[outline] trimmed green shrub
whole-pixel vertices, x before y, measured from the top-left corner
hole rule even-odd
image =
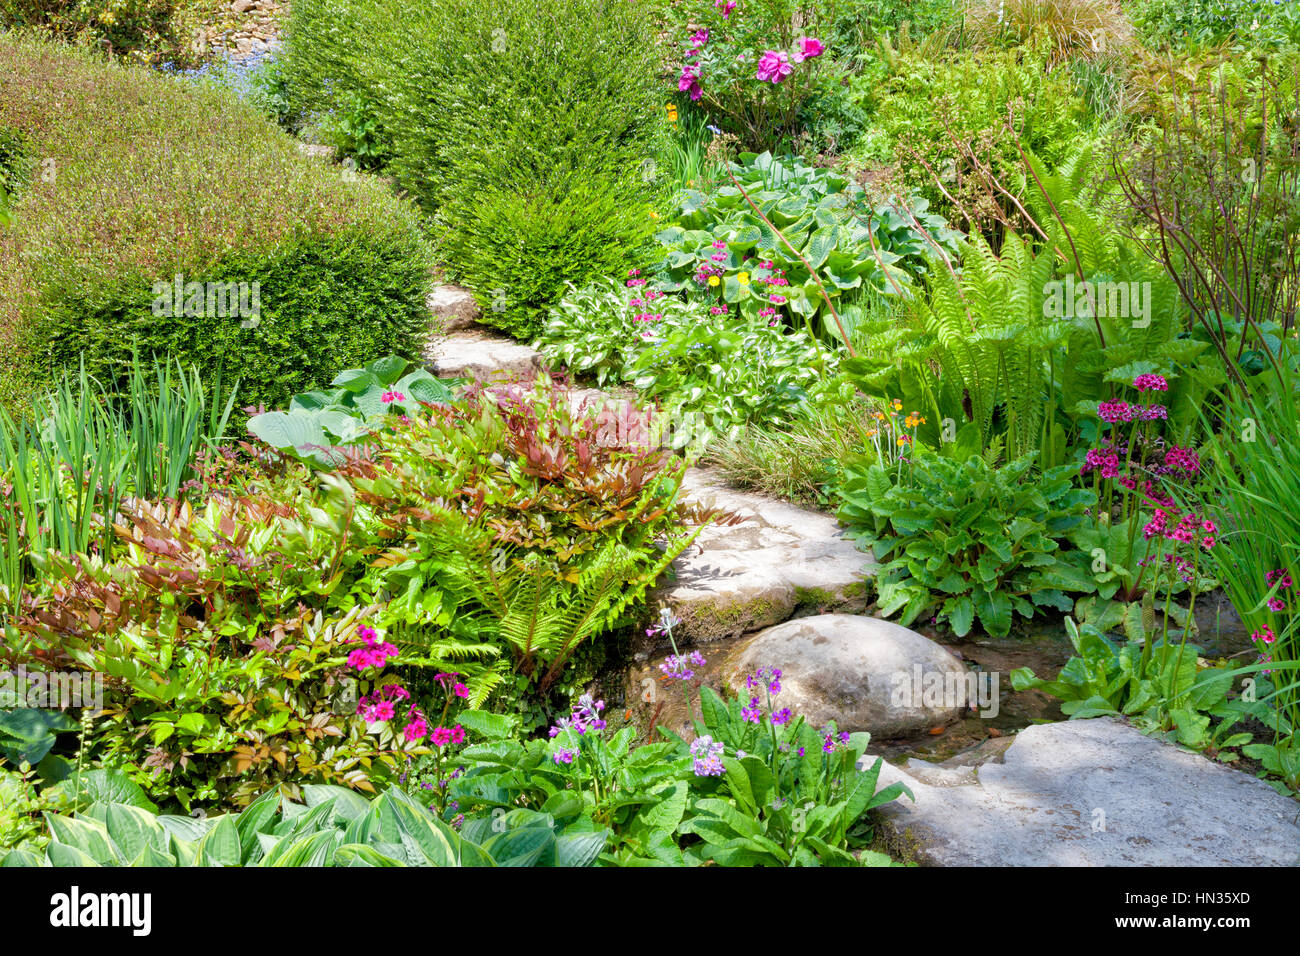
[[[168,354],[208,374],[222,368],[227,380],[241,379],[241,403],[275,405],[379,354],[417,355],[428,318],[424,301],[430,265],[414,212],[368,177],[345,175],[301,158],[292,140],[227,91],[95,60],[83,52],[6,36],[0,42],[0,128],[23,129],[33,174],[13,202],[14,226],[0,232],[0,336],[6,349],[4,384],[36,381],[51,370],[76,366],[83,351],[87,370],[113,389],[124,380],[134,346],[143,355]]]
[[[287,70],[304,110],[341,110],[361,97],[392,154],[389,169],[445,229],[444,255],[480,300],[486,321],[524,338],[536,334],[568,283],[581,284],[628,267],[652,234],[651,204],[658,189],[655,165],[665,125],[656,71],[653,30],[646,10],[620,0],[507,0],[487,16],[472,0],[423,0],[397,10],[379,0],[303,0],[294,6],[287,36]]]

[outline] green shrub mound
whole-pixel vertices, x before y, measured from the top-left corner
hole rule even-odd
[[[561,298],[568,282],[577,285],[626,269],[654,231],[649,204],[662,180],[654,162],[664,121],[650,20],[643,8],[617,0],[507,0],[488,15],[468,0],[426,0],[396,8],[377,0],[304,0],[294,6],[287,36],[287,70],[304,110],[356,110],[358,101],[368,103],[376,123],[376,136],[391,148],[390,171],[446,229],[442,253],[480,300],[485,321],[526,339],[540,332],[548,309]]]
[[[80,52],[5,36],[0,42],[0,128],[19,132],[30,172],[12,200],[13,226],[0,232],[0,327],[6,347],[5,392],[42,377],[46,368],[75,368],[84,352],[86,369],[111,388],[124,381],[134,346],[142,354],[169,354],[207,374],[221,368],[228,381],[241,380],[240,403],[282,405],[290,398],[377,354],[417,355],[427,318],[428,257],[414,215],[376,182],[306,162],[291,140],[227,92],[93,59]]]

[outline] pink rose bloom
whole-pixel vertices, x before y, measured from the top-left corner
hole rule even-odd
[[[759,61],[756,76],[759,81],[778,83],[793,72],[793,68],[786,53],[778,51],[769,50],[764,52]]]
[[[797,41],[799,49],[794,54],[794,58],[795,62],[801,62],[806,59],[813,58],[819,56],[824,52],[825,48],[821,41],[815,38],[809,37],[804,37]]]

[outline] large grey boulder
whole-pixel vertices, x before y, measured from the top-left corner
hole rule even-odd
[[[761,666],[775,667],[783,671],[778,706],[787,707],[819,728],[832,719],[840,730],[869,732],[875,737],[888,737],[929,729],[956,717],[967,703],[968,691],[965,669],[955,657],[935,642],[904,627],[879,618],[842,614],[826,614],[792,620],[741,640],[729,656],[722,674],[737,694],[745,694],[744,678]],[[942,689],[940,693],[925,694],[925,685]]]
[[[879,809],[879,829],[894,851],[924,864],[956,866],[1288,866],[1300,865],[1300,805],[1252,776],[1143,733],[1117,718],[1098,718],[1027,727],[1007,747],[986,748],[989,761],[977,766],[931,766],[915,760],[901,768],[884,764],[878,786],[903,781],[915,795],[915,803],[904,797]]]

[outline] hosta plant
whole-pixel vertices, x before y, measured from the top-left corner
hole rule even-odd
[[[74,816],[46,814],[51,839],[43,850],[19,846],[0,858],[2,866],[102,867],[107,866],[196,867],[212,866],[345,867],[578,866],[590,865],[604,844],[605,833],[587,830],[571,832],[551,815],[521,808],[488,820],[457,820],[450,825],[396,787],[371,800],[338,786],[303,786],[300,803],[274,790],[261,795],[239,814],[203,817],[158,815],[139,806],[100,801]]]
[[[863,188],[842,174],[803,165],[799,160],[746,153],[731,168],[737,185],[728,182],[708,194],[691,190],[684,194],[677,223],[657,235],[666,252],[655,286],[665,291],[686,290],[747,316],[811,326],[828,334],[839,334],[826,300],[837,310],[868,293],[883,295],[910,295],[916,278],[927,272],[927,256],[934,253],[955,258],[957,235],[942,218],[926,212],[925,200],[873,202]]]
[[[656,338],[704,320],[708,312],[704,306],[638,284],[607,278],[580,288],[573,287],[550,313],[544,330],[534,344],[552,364],[566,368],[572,374],[593,377],[600,387],[620,382],[638,357]]]
[[[793,408],[808,397],[808,391],[819,379],[818,369],[834,370],[837,356],[823,350],[803,332],[789,333],[760,321],[744,323],[714,320],[676,329],[649,340],[627,373],[642,396],[659,401],[672,426],[672,445],[676,448],[700,449],[722,435],[734,437],[748,423],[778,424],[788,420]]]
[[[321,466],[337,465],[343,457],[338,447],[360,443],[393,415],[404,415],[425,405],[451,402],[453,396],[447,386],[422,368],[411,368],[411,363],[397,356],[390,355],[376,360],[359,369],[349,369],[337,374],[327,390],[315,390],[293,396],[288,411],[264,411],[249,418],[248,428],[252,435],[277,450]]]

